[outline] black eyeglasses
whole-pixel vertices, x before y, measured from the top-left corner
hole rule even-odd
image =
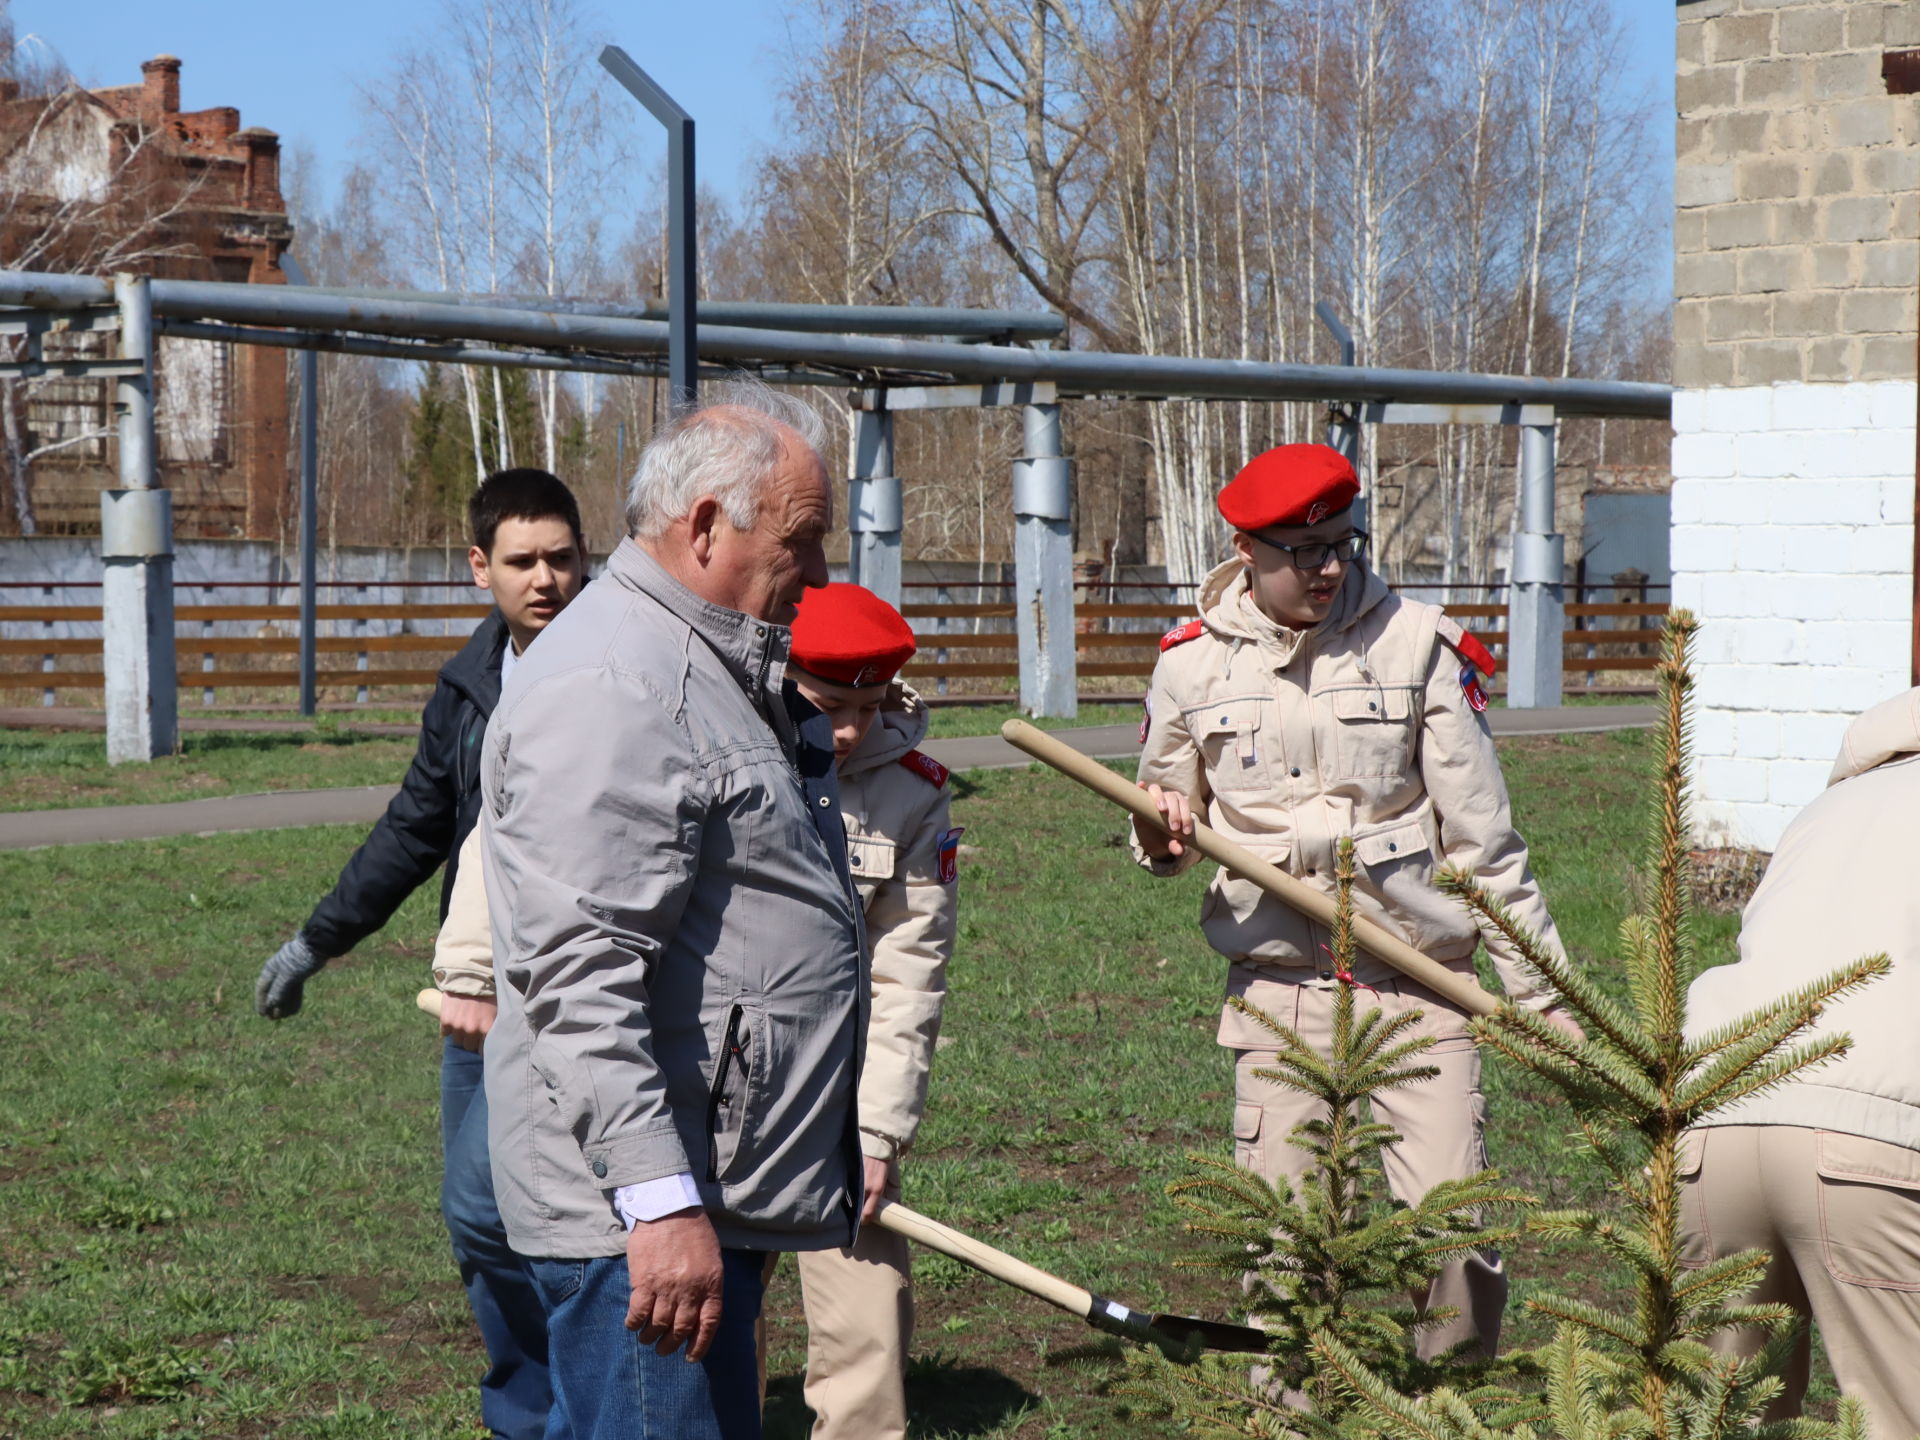
[[[1290,545],[1272,540],[1253,531],[1246,531],[1252,538],[1264,545],[1287,554],[1295,568],[1310,572],[1322,570],[1330,558],[1336,558],[1345,563],[1351,563],[1363,555],[1370,537],[1366,531],[1356,531],[1335,541]]]

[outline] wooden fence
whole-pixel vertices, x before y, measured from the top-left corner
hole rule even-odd
[[[364,633],[369,623],[479,621],[490,607],[468,603],[348,603],[317,606],[322,627],[351,626],[351,631],[317,636],[319,686],[353,689],[362,704],[375,687],[430,687],[440,664],[465,642],[464,634]],[[298,685],[298,608],[282,604],[179,605],[175,617],[180,628],[202,627],[199,636],[181,634],[176,642],[181,692],[201,688],[206,705],[218,690],[290,688]],[[55,630],[100,624],[99,605],[0,605],[0,691],[38,691],[49,706],[60,691],[98,691],[104,686],[99,635],[55,635]],[[909,603],[902,609],[919,636],[921,649],[904,673],[929,695],[947,690],[946,682],[1017,677],[1018,660],[1012,603]],[[1080,603],[1076,608],[1078,673],[1081,678],[1147,678],[1153,669],[1161,633],[1193,613],[1190,601],[1143,603]],[[1565,667],[1590,685],[1600,672],[1648,671],[1655,667],[1665,603],[1568,604]],[[1446,609],[1498,652],[1507,642],[1504,604],[1459,604]],[[215,634],[215,626],[265,628],[266,634]],[[38,626],[44,635],[21,637],[23,626]]]

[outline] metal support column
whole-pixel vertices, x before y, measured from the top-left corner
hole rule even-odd
[[[853,435],[854,463],[849,485],[849,578],[898,608],[902,605],[901,536],[903,524],[903,490],[901,480],[893,474],[894,434],[892,413],[882,408],[855,410]]]
[[[300,457],[299,544],[300,559],[299,620],[299,713],[308,717],[317,714],[317,480],[318,352],[309,349],[301,351],[298,370],[300,398],[299,419]],[[309,277],[291,254],[284,254],[279,264],[295,285],[308,286]]]
[[[1511,568],[1509,594],[1509,675],[1507,702],[1510,708],[1553,708],[1562,704],[1564,662],[1564,537],[1554,532],[1556,425],[1552,422],[1523,424],[1520,428],[1521,516]]]
[[[1354,406],[1335,403],[1329,406],[1325,443],[1340,453],[1359,473],[1361,425],[1359,414]],[[1315,306],[1316,314],[1339,346],[1342,367],[1354,367],[1357,356],[1357,347],[1353,335],[1328,302],[1320,300]],[[1367,529],[1369,495],[1363,493],[1355,502],[1352,512],[1352,522],[1358,528]]]
[[[619,47],[610,45],[602,50],[599,63],[649,111],[667,131],[669,146],[668,181],[668,244],[669,408],[677,414],[697,404],[697,203],[694,118]]]
[[[117,377],[115,398],[118,426],[118,489],[102,491],[103,639],[108,763],[143,762],[174,752],[177,744],[177,695],[170,492],[157,486],[157,462],[153,406],[153,315],[150,282],[146,277],[115,276],[114,295],[119,314],[122,359],[138,362],[139,372]]]
[[[1013,463],[1013,493],[1015,520],[1015,603],[1018,640],[1021,708],[1032,716],[1070,718],[1077,714],[1077,683],[1071,525],[1072,463],[1064,458],[1059,404],[1043,403],[1022,406],[1025,455]]]

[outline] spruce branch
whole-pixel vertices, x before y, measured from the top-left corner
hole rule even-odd
[[[1516,1034],[1513,1027],[1494,1025],[1485,1018],[1473,1020],[1470,1029],[1476,1039],[1525,1068],[1536,1072],[1563,1092],[1576,1109],[1597,1110],[1635,1124],[1642,1115],[1660,1106],[1660,1095],[1646,1075],[1620,1067],[1601,1067],[1588,1062],[1588,1055],[1573,1056],[1533,1047],[1531,1035]]]
[[[1683,1085],[1674,1105],[1688,1124],[1779,1085],[1812,1068],[1845,1054],[1851,1048],[1851,1038],[1844,1034],[1817,1038],[1770,1060],[1751,1060],[1745,1073],[1727,1068],[1725,1057],[1711,1072]]]
[[[1591,1333],[1608,1337],[1627,1349],[1638,1351],[1643,1348],[1646,1338],[1631,1319],[1588,1302],[1569,1297],[1549,1294],[1530,1298],[1525,1303],[1528,1311],[1576,1326]]]
[[[1760,1279],[1771,1260],[1765,1250],[1749,1250],[1709,1262],[1691,1271],[1673,1287],[1673,1295],[1676,1302],[1688,1307],[1716,1305],[1724,1298],[1744,1292]]]
[[[1570,960],[1547,951],[1534,934],[1514,918],[1507,906],[1477,881],[1470,872],[1449,866],[1436,874],[1435,887],[1469,907],[1483,930],[1503,939],[1533,980],[1554,993],[1559,1006],[1575,1016],[1585,1029],[1601,1034],[1643,1063],[1653,1057],[1652,1041],[1633,1018]]]
[[[1383,1434],[1408,1440],[1482,1440],[1474,1431],[1464,1431],[1449,1419],[1434,1413],[1431,1407],[1403,1395],[1381,1380],[1361,1359],[1325,1331],[1315,1331],[1308,1340],[1318,1370],[1353,1404],[1361,1408]]]

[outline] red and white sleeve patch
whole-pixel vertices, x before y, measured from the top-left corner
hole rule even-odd
[[[1196,619],[1185,623],[1167,632],[1160,640],[1159,648],[1163,652],[1197,638],[1205,633],[1206,626],[1204,621]]]
[[[1483,674],[1489,678],[1493,677],[1497,670],[1497,662],[1491,653],[1481,641],[1469,633],[1462,631],[1456,650],[1461,656],[1470,662]]]
[[[948,768],[933,758],[917,750],[911,750],[901,757],[897,763],[913,772],[937,788],[944,788],[951,773]]]

